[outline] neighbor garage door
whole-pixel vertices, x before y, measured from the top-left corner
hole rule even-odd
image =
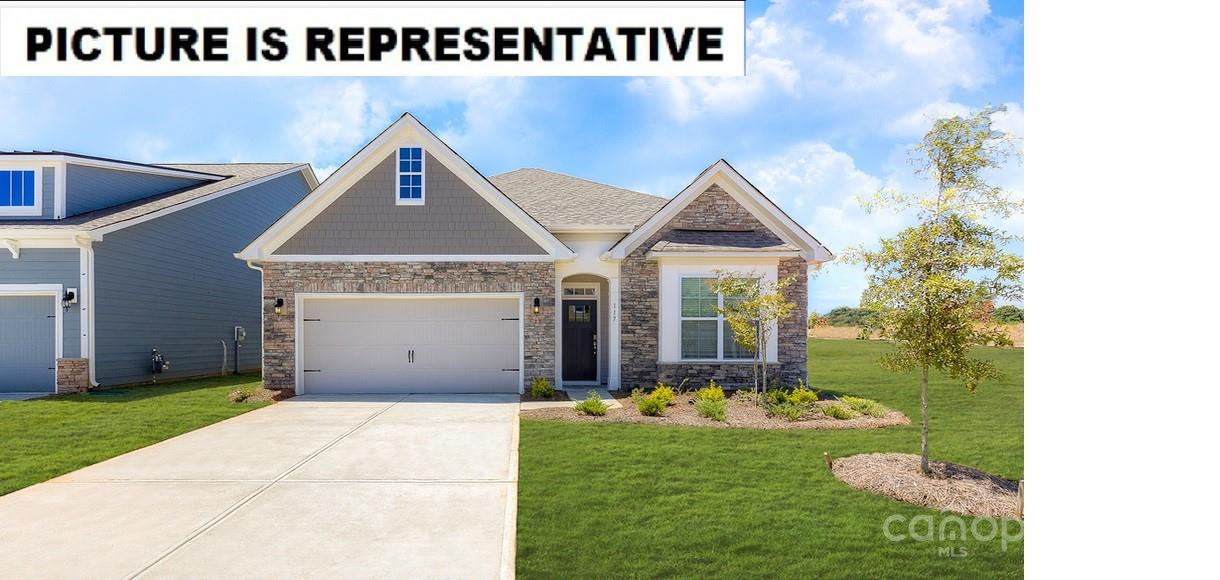
[[[55,316],[56,300],[49,296],[0,296],[0,392],[53,392],[55,380]]]
[[[370,297],[304,297],[299,314],[302,345],[301,378],[305,393],[517,393],[520,382],[521,341],[520,296],[432,297],[423,294]]]

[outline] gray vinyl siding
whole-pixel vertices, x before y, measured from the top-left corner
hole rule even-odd
[[[205,182],[205,180],[148,174],[139,172],[100,168],[67,163],[66,180],[68,187],[66,198],[66,215],[71,216],[193,186]]]
[[[96,309],[94,313],[96,374],[103,386],[150,381],[150,354],[153,347],[164,353],[172,365],[159,379],[219,373],[227,355],[227,369],[233,369],[233,326],[244,326],[248,335],[241,351],[242,370],[258,368],[261,358],[261,274],[233,256],[308,193],[310,188],[300,172],[296,172],[195,206],[110,233],[94,246]]]
[[[42,196],[41,203],[41,212],[39,215],[21,216],[14,216],[0,215],[0,220],[8,221],[11,220],[29,220],[54,219],[54,204],[56,184],[55,178],[56,172],[54,167],[39,167],[41,175]],[[32,167],[18,168],[14,167],[5,169],[23,169],[27,170],[36,168]]]
[[[397,185],[396,156],[392,153],[275,252],[280,255],[527,255],[545,254],[545,250],[463,181],[430,155],[425,155],[425,204],[397,206]]]
[[[11,284],[60,284],[65,288],[77,288],[81,293],[80,250],[76,248],[56,248],[52,249],[28,248],[20,250],[20,258],[15,260],[7,250],[0,250],[0,285]],[[63,349],[62,353],[64,358],[80,358],[80,307],[79,302],[63,312]]]

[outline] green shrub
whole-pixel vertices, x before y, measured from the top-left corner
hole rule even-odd
[[[772,388],[767,391],[766,398],[767,404],[773,406],[787,403],[788,399],[787,392],[780,388]]]
[[[712,379],[706,387],[698,389],[695,394],[695,401],[725,401],[725,394],[723,388]]]
[[[787,402],[784,402],[770,406],[769,410],[772,415],[779,416],[789,421],[794,421],[798,420],[810,411],[811,407],[804,405]]]
[[[876,312],[861,308],[845,307],[838,307],[828,312],[824,317],[831,326],[865,326],[874,320],[877,315]]]
[[[577,413],[586,415],[599,416],[604,416],[607,411],[607,406],[600,398],[596,391],[590,390],[586,399],[576,404],[574,408]]]
[[[810,389],[801,381],[797,387],[786,393],[786,400],[791,403],[810,406],[811,408],[818,400],[819,396],[817,390]]]
[[[721,399],[701,399],[697,398],[694,404],[694,408],[700,416],[718,421],[725,421],[727,414],[727,402],[721,393]]]
[[[649,416],[662,416],[667,406],[667,404],[661,399],[657,398],[655,394],[639,398],[636,402],[638,410],[642,415]]]
[[[531,398],[552,398],[556,395],[556,391],[550,381],[545,378],[539,377],[533,379],[531,386]]]
[[[845,404],[851,409],[859,413],[873,417],[884,417],[890,410],[874,400],[856,397],[845,396],[840,398],[840,401]]]
[[[831,418],[844,420],[856,418],[860,416],[860,413],[841,403],[833,403],[833,404],[822,407],[822,412]]]
[[[992,318],[997,322],[1004,324],[1014,324],[1023,322],[1023,309],[1019,307],[1011,305],[1007,305],[996,308],[992,314]]]
[[[660,401],[667,406],[674,404],[676,396],[674,390],[669,386],[659,382],[653,390],[650,396],[651,397]]]

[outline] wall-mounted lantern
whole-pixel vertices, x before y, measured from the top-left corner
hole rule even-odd
[[[274,312],[276,315],[280,315],[283,313],[284,299],[282,298],[276,298],[274,305]]]
[[[533,300],[533,313],[535,314],[539,314],[540,310],[540,298],[536,297]]]
[[[64,290],[62,297],[62,305],[65,310],[70,308],[73,305],[77,303],[77,288],[68,288]]]

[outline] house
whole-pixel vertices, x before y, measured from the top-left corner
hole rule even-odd
[[[261,276],[231,256],[318,185],[308,164],[144,164],[54,151],[0,153],[0,392],[72,392],[94,385],[113,385],[258,368],[261,345],[259,298]],[[152,349],[161,353],[170,364],[161,375],[153,376]],[[235,326],[248,332],[239,349],[235,341]]]
[[[521,169],[488,179],[408,113],[365,146],[307,197],[236,256],[263,271],[264,322],[263,367],[266,387],[307,393],[434,392],[521,392],[536,377],[550,380],[560,387],[604,385],[612,389],[692,378],[742,384],[752,380],[752,355],[737,345],[713,307],[720,299],[703,282],[721,268],[769,279],[796,275],[786,297],[801,306],[781,322],[767,356],[787,384],[806,377],[807,268],[831,258],[830,252],[723,160],[715,162],[670,200],[537,169]]]

